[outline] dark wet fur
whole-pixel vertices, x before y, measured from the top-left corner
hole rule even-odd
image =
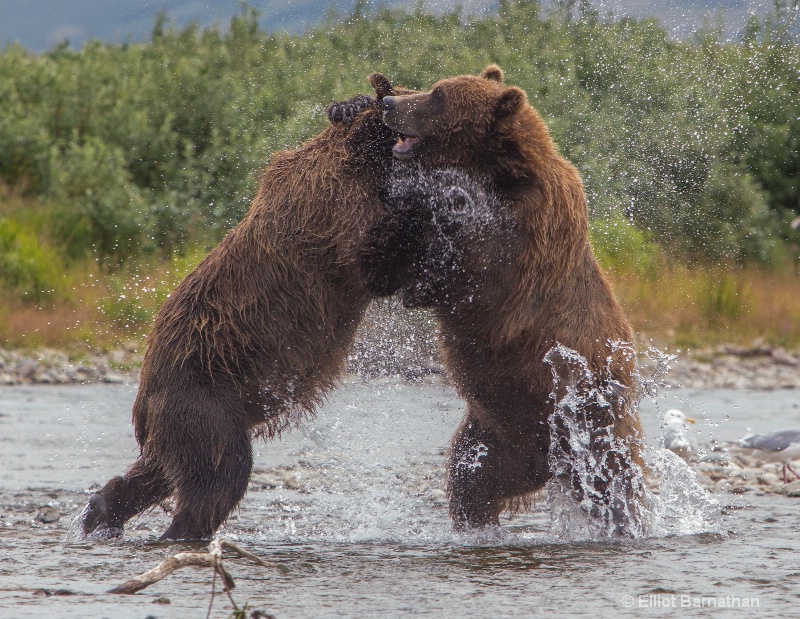
[[[497,217],[474,225],[467,219],[453,229],[429,227],[452,192],[452,181],[438,176],[441,186],[423,200],[411,186],[404,196],[395,195],[395,212],[373,225],[367,251],[361,253],[363,270],[376,272],[370,280],[376,293],[388,293],[399,287],[415,304],[429,305],[440,322],[442,347],[448,373],[467,402],[467,412],[453,440],[448,467],[450,510],[456,529],[497,525],[501,511],[523,508],[530,492],[541,489],[552,474],[548,462],[553,380],[543,358],[559,341],[584,356],[593,375],[620,385],[627,396],[619,399],[610,418],[596,418],[596,427],[627,443],[630,457],[623,462],[610,459],[595,488],[600,510],[613,500],[601,477],[624,477],[629,466],[642,465],[640,450],[641,430],[636,411],[629,407],[634,359],[614,348],[611,342],[632,342],[631,329],[593,254],[589,241],[586,199],[578,171],[559,154],[544,123],[520,89],[504,85],[500,68],[491,65],[479,76],[460,76],[439,81],[429,92],[384,101],[384,122],[419,139],[401,158],[419,165],[422,181],[450,169],[463,175],[462,192],[476,202],[485,201],[484,211]]]
[[[371,97],[358,96],[347,104],[360,112],[353,115],[334,105],[328,111],[334,124],[299,149],[276,154],[262,176],[259,191],[246,217],[175,290],[157,317],[149,339],[132,417],[141,455],[123,476],[113,478],[89,501],[81,522],[83,534],[118,535],[128,519],[173,495],[175,501],[174,517],[162,539],[201,539],[211,537],[245,495],[253,462],[251,441],[254,436],[272,437],[311,413],[338,380],[360,320],[372,296],[361,279],[356,257],[367,229],[385,212],[381,198],[395,137],[380,121],[380,111]],[[372,75],[378,95],[393,91],[385,77]]]

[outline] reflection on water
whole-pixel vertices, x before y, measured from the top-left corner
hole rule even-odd
[[[390,381],[350,382],[335,394],[317,418],[271,443],[257,443],[256,472],[246,499],[223,533],[252,551],[281,564],[283,570],[269,570],[231,559],[228,565],[236,580],[235,599],[280,617],[397,617],[406,616],[511,617],[566,616],[576,617],[665,616],[670,612],[627,607],[628,595],[648,609],[650,595],[758,597],[761,617],[789,616],[798,603],[798,498],[720,495],[723,511],[721,533],[610,542],[554,543],[544,497],[528,513],[480,535],[458,535],[451,532],[443,490],[444,451],[461,416],[463,406],[450,388],[430,385],[410,386]],[[186,569],[134,596],[109,596],[103,592],[188,546],[149,543],[170,519],[158,508],[132,522],[124,542],[64,544],[66,529],[87,499],[86,490],[120,472],[135,458],[136,448],[129,421],[134,388],[119,386],[19,387],[0,390],[0,544],[0,617],[173,617],[204,616],[210,598],[211,576],[203,570]],[[759,393],[678,393],[695,417],[704,402],[721,408],[725,398],[737,402],[730,422],[707,418],[702,433],[725,433],[726,423],[747,424],[748,409],[766,416]],[[800,417],[790,418],[795,394],[776,392],[769,402],[784,413],[782,425],[800,425]],[[53,524],[36,520],[39,508],[52,505],[62,516]],[[691,616],[741,616],[734,610],[700,609]],[[652,408],[642,407],[647,432],[660,424]],[[212,617],[226,617],[232,607],[218,596]],[[73,595],[46,595],[38,589],[68,589]],[[673,483],[685,488],[687,482],[675,477]],[[170,605],[152,603],[165,596]]]

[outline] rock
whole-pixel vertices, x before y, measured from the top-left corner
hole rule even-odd
[[[418,484],[415,491],[421,494],[426,492],[430,489],[430,485],[427,481],[423,481]]]
[[[44,506],[39,509],[36,514],[34,519],[39,522],[44,523],[52,523],[57,522],[60,518],[60,513],[58,509],[48,506]]]
[[[702,463],[716,463],[721,465],[725,465],[729,464],[730,460],[730,455],[725,452],[718,452],[709,452],[704,454],[699,460]]]
[[[109,354],[109,359],[112,364],[118,365],[125,364],[127,355],[125,351],[121,349],[113,349]]]
[[[708,489],[716,487],[716,482],[705,474],[698,474],[697,477],[697,481],[704,487]]]
[[[755,341],[752,346],[748,348],[727,345],[721,346],[721,351],[724,354],[745,358],[762,357],[769,357],[773,355],[774,351],[772,347],[763,345]]]
[[[432,501],[437,504],[443,504],[447,502],[447,497],[445,491],[440,489],[435,489],[430,492],[430,496]]]
[[[256,487],[264,489],[273,489],[282,485],[283,481],[279,475],[269,471],[257,472],[251,475],[250,483],[255,485]]]
[[[732,487],[733,487],[730,481],[726,479],[723,479],[716,482],[714,489],[715,492],[731,491]]]
[[[75,378],[74,382],[89,382],[98,379],[98,374],[94,368],[89,367],[82,365],[80,365],[75,368]]]
[[[73,382],[70,375],[64,370],[60,370],[54,373],[54,378],[56,383],[63,384]]]
[[[35,375],[31,378],[32,382],[40,384],[52,384],[56,382],[55,375],[52,371],[48,370],[43,370],[35,373]]]
[[[102,380],[104,383],[113,384],[125,384],[125,377],[119,374],[109,372],[104,374]]]
[[[788,497],[800,497],[800,480],[783,485],[778,491],[779,493],[784,494]]]
[[[772,486],[782,483],[782,479],[778,475],[768,472],[763,472],[759,475],[757,480],[759,484],[763,485]]]
[[[756,468],[749,468],[745,469],[742,469],[733,476],[738,480],[749,482],[757,482],[760,478],[762,474],[761,470]]]
[[[793,367],[800,365],[800,361],[796,357],[789,354],[783,349],[778,348],[772,351],[772,359],[775,363],[779,365],[783,365]]]
[[[38,363],[32,359],[28,358],[22,358],[17,364],[16,373],[19,378],[26,380],[32,379],[39,369]]]

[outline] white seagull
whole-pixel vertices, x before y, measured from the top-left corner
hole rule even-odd
[[[787,483],[787,469],[800,480],[800,475],[791,468],[790,461],[800,459],[800,430],[783,430],[772,433],[758,435],[750,433],[737,441],[741,447],[753,450],[752,455],[766,462],[782,462],[784,483]]]
[[[687,435],[688,428],[686,423],[695,424],[696,420],[685,415],[679,409],[669,409],[664,416],[663,433],[664,447],[684,458],[686,458],[692,451],[692,446]]]

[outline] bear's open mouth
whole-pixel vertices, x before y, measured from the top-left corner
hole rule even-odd
[[[400,155],[409,155],[414,147],[419,141],[419,137],[408,136],[400,134],[398,140],[393,149],[394,153]]]

